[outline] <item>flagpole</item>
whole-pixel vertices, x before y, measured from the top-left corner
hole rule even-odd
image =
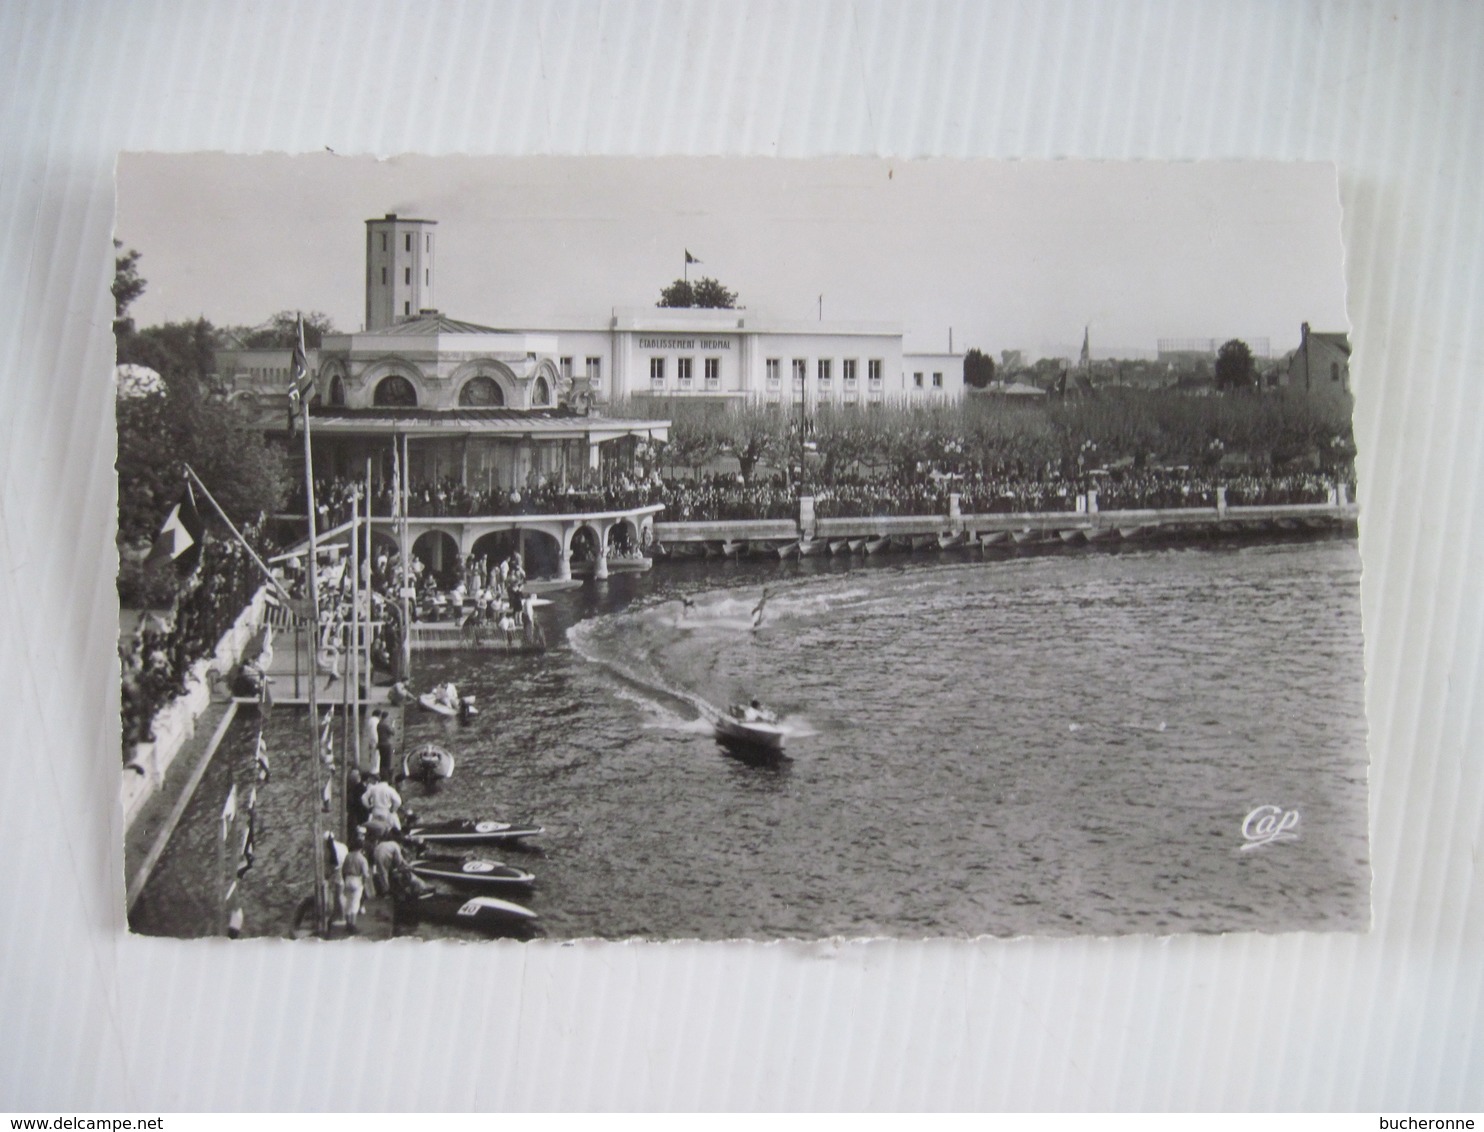
[[[314,766],[313,832],[313,874],[317,928],[320,935],[328,935],[327,895],[324,880],[326,847],[323,843],[322,803],[326,772],[324,764],[317,689],[320,616],[318,564],[317,515],[313,475],[309,396],[300,396],[300,409],[303,419],[306,499],[308,514],[308,573],[310,606],[310,655],[308,693],[309,720],[312,738],[312,759]]]
[[[258,566],[271,584],[289,601],[293,600],[283,585],[273,574],[269,568],[247,542],[245,538],[231,521],[199,476],[189,464],[183,462],[184,470],[190,478],[201,490],[219,516],[240,544]]]

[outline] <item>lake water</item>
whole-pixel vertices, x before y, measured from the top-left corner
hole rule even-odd
[[[533,815],[547,827],[537,855],[489,850],[536,873],[535,907],[550,938],[734,938],[1154,933],[1367,928],[1370,912],[1359,553],[1352,537],[1021,555],[673,563],[557,595],[541,615],[554,647],[541,656],[466,652],[415,656],[417,687],[450,677],[478,697],[481,714],[469,728],[409,710],[406,741],[444,743],[460,760],[454,778],[431,793],[409,782],[403,793],[423,818]],[[307,892],[302,713],[280,707],[267,724],[275,777],[260,793],[259,865],[248,875],[249,931],[286,935],[295,905]],[[200,863],[212,859],[210,808],[198,801],[135,915],[136,928],[179,935],[203,905]],[[777,709],[792,732],[784,760],[744,760],[718,746],[699,711],[755,695]],[[250,710],[218,756],[202,795],[216,799],[250,752],[257,725]],[[766,586],[762,628],[750,621]]]

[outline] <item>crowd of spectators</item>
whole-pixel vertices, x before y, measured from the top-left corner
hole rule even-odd
[[[134,744],[153,741],[153,721],[158,711],[171,699],[185,692],[188,674],[195,662],[213,654],[222,636],[233,625],[264,580],[258,566],[235,540],[206,539],[197,571],[183,583],[174,612],[163,620],[147,615],[130,638],[120,643],[123,747],[125,764],[129,761]],[[245,526],[243,535],[260,555],[270,549],[260,524]]]
[[[1101,511],[1215,506],[1217,487],[1225,486],[1227,502],[1231,506],[1323,503],[1332,497],[1334,478],[1317,472],[1280,473],[1265,471],[1224,472],[1180,467],[1111,470],[1069,475],[1050,468],[1039,474],[983,473],[960,475],[890,473],[874,477],[838,476],[806,483],[819,518],[935,514],[947,511],[949,493],[959,493],[961,513],[1050,513],[1076,510],[1078,496],[1095,488]],[[779,474],[745,480],[734,473],[667,479],[640,473],[595,474],[586,480],[564,484],[535,479],[523,490],[477,491],[449,478],[412,487],[408,513],[414,517],[466,517],[613,511],[664,502],[666,521],[696,522],[791,518],[797,515],[798,484]],[[365,492],[364,485],[347,480],[323,480],[316,489],[322,530],[349,520],[352,500]],[[393,508],[390,488],[378,488],[373,496],[373,515],[388,516]]]
[[[448,476],[408,488],[408,516],[420,518],[564,514],[629,509],[663,501],[665,487],[658,476],[615,470],[563,481],[533,474],[524,488],[480,490]],[[363,498],[367,490],[363,481],[340,478],[316,480],[316,507],[320,529],[327,530],[351,520],[354,502]],[[379,518],[393,515],[395,496],[389,482],[372,488],[371,514]],[[288,511],[301,515],[306,511],[302,489],[297,489],[287,502]]]

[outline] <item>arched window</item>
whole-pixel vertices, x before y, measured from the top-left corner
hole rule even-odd
[[[544,406],[550,404],[550,388],[544,376],[538,376],[533,386],[532,403],[536,406]]]
[[[489,376],[480,374],[472,378],[464,384],[459,393],[459,405],[466,407],[496,407],[505,405],[504,393],[498,383]]]
[[[347,404],[344,384],[340,375],[336,374],[332,379],[330,384],[329,399],[330,405],[334,407],[343,407]]]
[[[380,381],[374,392],[373,404],[378,407],[414,407],[418,404],[416,389],[405,377],[393,374]]]

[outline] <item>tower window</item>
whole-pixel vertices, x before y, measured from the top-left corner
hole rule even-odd
[[[404,283],[410,286],[410,267],[406,267],[408,268],[404,268]]]
[[[388,271],[386,267],[381,267],[381,281],[382,285],[386,285],[388,280]]]
[[[387,235],[383,232],[381,235],[381,248],[382,252],[387,252]]]
[[[405,250],[410,253],[411,250],[411,235],[407,234],[405,238]]]

